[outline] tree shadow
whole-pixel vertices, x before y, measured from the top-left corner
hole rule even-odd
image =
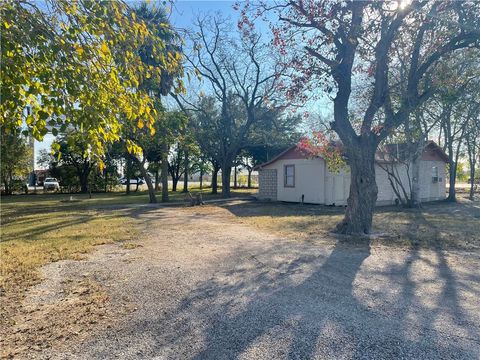
[[[407,250],[390,250],[384,253],[398,258],[394,259],[379,259],[378,253],[372,261],[375,250],[368,239],[338,238],[332,248],[281,240],[255,248],[248,242],[239,244],[222,266],[218,265],[210,279],[197,283],[187,295],[180,299],[174,298],[173,305],[155,313],[150,309],[142,316],[133,318],[111,336],[116,339],[132,337],[127,343],[116,341],[117,349],[105,348],[97,357],[112,357],[112,353],[125,353],[138,357],[143,351],[166,358],[231,359],[244,357],[305,359],[316,358],[419,358],[428,359],[447,358],[470,359],[479,358],[480,352],[478,317],[471,317],[462,304],[462,292],[475,293],[475,288],[468,290],[466,284],[458,280],[458,274],[449,267],[448,254],[440,246],[431,251],[412,246]],[[198,216],[194,211],[180,217],[175,212],[159,211],[156,207],[128,210],[128,215],[143,218],[148,224],[160,218],[170,225],[172,220],[178,223],[188,223]],[[427,295],[420,293],[433,284],[436,289]],[[471,283],[479,281],[464,275],[461,279]],[[428,269],[432,275],[418,273],[419,269]],[[428,222],[419,211],[418,222]],[[435,237],[440,235],[438,229],[432,228]],[[153,293],[167,291],[163,289],[148,291]],[[211,236],[199,231],[199,236]]]

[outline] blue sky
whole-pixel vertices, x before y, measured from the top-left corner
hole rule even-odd
[[[228,17],[233,21],[238,17],[238,13],[233,8],[234,1],[225,1],[220,0],[216,1],[176,1],[173,7],[171,17],[171,21],[174,26],[178,28],[187,29],[191,28],[193,20],[199,15],[205,15],[208,13],[220,12],[223,16]],[[35,141],[35,155],[37,161],[39,152],[44,149],[49,150],[54,139],[53,135],[47,134],[42,142]],[[135,4],[135,1],[131,1],[130,4]]]
[[[217,12],[221,14],[223,17],[228,18],[235,24],[239,16],[238,11],[234,10],[233,7],[234,1],[216,0],[207,1],[195,0],[186,1],[176,0],[173,6],[170,20],[175,27],[181,29],[191,29],[193,21],[197,16],[201,16]],[[35,143],[35,153],[37,159],[39,151],[45,149],[49,150],[54,138],[53,136],[49,134],[44,139],[44,141]],[[321,101],[314,104],[308,104],[308,111],[311,112],[319,109],[321,110],[316,112],[329,113],[327,109],[331,106],[324,101]],[[261,31],[263,36],[267,37],[271,36],[270,31],[265,23],[259,22],[256,26],[257,31]],[[129,4],[135,5],[136,1],[129,1]]]
[[[233,1],[178,1],[174,3],[171,19],[172,23],[177,27],[184,28],[190,28],[193,19],[198,15],[203,15],[208,13],[219,12],[225,16],[229,16],[233,19],[237,17],[238,13],[232,7],[234,3]]]

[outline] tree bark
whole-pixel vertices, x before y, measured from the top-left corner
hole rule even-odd
[[[129,154],[127,154],[126,165],[126,176],[127,180],[126,187],[126,195],[129,195],[131,191],[130,187],[131,171],[131,162]]]
[[[449,183],[448,196],[446,200],[450,202],[455,202],[456,200],[456,191],[455,187],[456,183],[456,179],[457,165],[455,161],[450,157],[449,164]]]
[[[222,197],[226,198],[230,197],[231,193],[230,190],[231,170],[231,162],[226,162],[222,168]]]
[[[474,200],[475,184],[475,166],[471,166],[470,171],[470,187],[469,196],[469,200],[473,201]]]
[[[251,182],[251,178],[252,170],[253,170],[252,168],[248,168],[248,174],[247,183],[247,187],[250,189],[252,187]]]
[[[350,147],[347,154],[351,172],[351,178],[350,193],[347,202],[347,206],[345,216],[341,223],[336,226],[336,232],[343,234],[370,234],[372,227],[373,214],[378,192],[375,176],[375,155],[376,147],[371,144],[364,144],[360,143],[359,145]]]
[[[235,165],[234,170],[234,188],[235,190],[238,186],[237,179],[237,165]]]
[[[162,150],[161,170],[162,188],[162,202],[168,202],[169,200],[168,187],[168,151],[169,153],[168,145],[163,145]]]
[[[159,168],[157,165],[155,172],[155,191],[156,191],[160,190],[160,186],[159,182],[160,178],[159,174],[160,170],[159,172]]]
[[[145,161],[141,162],[137,160],[139,165],[140,171],[147,185],[149,194],[149,203],[157,203],[157,201],[154,187],[152,182],[150,176],[145,168]],[[138,180],[137,182],[137,190],[138,188]]]
[[[189,160],[188,153],[189,152],[185,151],[184,160],[184,176],[183,187],[183,191],[184,193],[188,192],[188,174]]]
[[[79,178],[81,190],[80,189],[81,193],[87,193],[88,191],[88,179],[89,171],[84,167],[79,173]]]
[[[9,186],[9,182],[6,180],[3,181],[4,185],[4,189],[5,195],[12,195],[11,187]]]
[[[203,168],[201,168],[200,171],[200,175],[199,179],[200,185],[200,190],[202,190],[203,186]]]
[[[177,185],[179,180],[180,179],[174,176],[173,178],[172,176],[172,191],[175,192],[177,191]]]
[[[211,188],[212,188],[211,193],[213,194],[217,194],[218,192],[218,168],[214,166],[212,173]]]

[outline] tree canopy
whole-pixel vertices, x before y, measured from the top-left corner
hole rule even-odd
[[[406,121],[412,112],[434,94],[439,85],[431,80],[434,73],[439,70],[439,64],[455,54],[460,49],[479,46],[480,34],[480,4],[476,2],[422,1],[399,2],[395,1],[358,1],[292,0],[285,2],[273,2],[245,3],[239,26],[248,30],[254,26],[254,18],[273,12],[278,19],[277,23],[269,20],[275,37],[273,41],[283,55],[291,80],[284,84],[283,89],[289,98],[320,91],[329,94],[333,102],[334,114],[330,125],[342,141],[351,169],[351,186],[345,218],[337,227],[339,233],[367,233],[371,232],[373,213],[378,191],[375,179],[375,153],[380,142]],[[357,110],[352,112],[353,105]]]
[[[149,93],[138,86],[148,79],[166,78],[170,74],[176,74],[169,79],[177,93],[183,91],[182,74],[182,56],[176,47],[167,47],[164,33],[170,30],[166,25],[162,34],[148,26],[149,19],[140,19],[124,1],[111,1],[107,2],[85,1],[47,0],[41,3],[30,0],[20,2],[8,0],[0,4],[2,40],[2,101],[0,105],[1,122],[8,131],[24,124],[35,139],[41,140],[50,130],[54,135],[71,127],[79,128],[85,135],[91,156],[103,155],[105,143],[118,140],[121,135],[122,124],[118,119],[123,118],[138,128],[148,128],[153,134],[156,111]],[[136,150],[134,143],[128,140],[129,150]],[[146,55],[151,61],[142,61],[142,55]]]

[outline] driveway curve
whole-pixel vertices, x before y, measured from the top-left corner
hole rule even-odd
[[[127,250],[117,245],[104,245],[85,261],[66,261],[45,270],[52,278],[94,273],[96,281],[106,288],[113,306],[128,302],[130,310],[112,325],[62,353],[51,351],[43,356],[57,359],[403,359],[480,359],[480,295],[479,254],[370,246],[368,242],[346,243],[341,240],[329,239],[300,242],[261,231],[241,222],[225,208],[207,206],[195,208],[153,208],[138,214],[145,228],[139,247]]]

